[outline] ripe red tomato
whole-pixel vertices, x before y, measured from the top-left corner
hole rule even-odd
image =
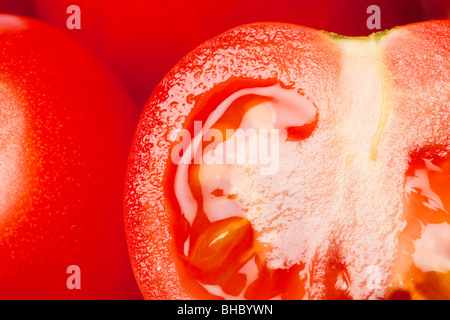
[[[368,6],[375,4],[381,8],[381,29],[387,29],[396,26],[419,21],[444,18],[448,16],[449,2],[445,0],[362,0],[335,1],[331,0],[278,0],[245,0],[214,1],[206,0],[140,0],[134,1],[112,0],[79,0],[75,2],[68,0],[33,0],[38,17],[66,31],[78,39],[102,58],[121,78],[139,106],[143,106],[156,85],[174,64],[190,51],[208,39],[235,26],[247,23],[268,21],[293,23],[350,36],[364,36],[379,30],[369,30],[366,25],[366,20],[371,15],[366,13]],[[81,10],[81,30],[67,30],[66,21],[69,16],[66,12],[67,6],[77,4]]]
[[[1,14],[0,19],[0,257],[0,299],[141,299],[130,265],[123,228],[122,211],[122,193],[127,153],[137,120],[137,109],[124,88],[111,72],[89,51],[64,33],[41,22],[16,16]]]
[[[446,299],[450,298],[450,199],[448,191],[450,184],[450,50],[450,20],[437,20],[407,25],[367,37],[343,37],[292,24],[257,23],[234,28],[204,43],[181,60],[162,80],[144,108],[131,148],[125,191],[125,226],[133,268],[144,297],[150,299],[222,298],[239,299],[381,299],[385,298]]]

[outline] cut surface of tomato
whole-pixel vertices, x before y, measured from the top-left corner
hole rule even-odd
[[[200,133],[209,138],[209,130],[219,130],[218,138],[225,138],[211,142],[199,151],[203,158],[193,165],[197,169],[184,168],[187,174],[175,173],[174,188],[181,211],[171,213],[177,219],[188,219],[183,229],[174,229],[175,238],[182,233],[184,244],[180,244],[178,254],[184,261],[182,268],[186,268],[187,274],[183,281],[197,281],[202,286],[198,297],[241,299],[302,299],[317,286],[323,286],[323,299],[352,299],[349,290],[351,280],[338,244],[330,246],[324,261],[301,262],[288,267],[270,268],[265,258],[264,245],[257,240],[250,222],[252,214],[264,215],[262,199],[249,206],[247,205],[252,176],[258,172],[257,162],[251,163],[248,158],[254,153],[258,153],[259,140],[249,138],[259,132],[255,130],[230,147],[222,146],[236,136],[225,136],[225,129],[256,129],[275,127],[282,129],[277,141],[284,153],[288,157],[312,134],[318,123],[317,111],[313,104],[287,89],[272,87],[245,89],[231,95],[236,98],[218,118],[212,112],[210,117],[217,118],[217,122]],[[450,161],[433,155],[439,154],[438,149],[411,153],[408,168],[405,173],[403,204],[403,216],[406,226],[399,234],[398,260],[394,265],[396,269],[392,275],[394,279],[385,298],[396,299],[450,297],[448,281],[450,231],[449,196],[447,190],[450,185]],[[217,163],[210,163],[204,160],[213,152],[220,153]],[[247,156],[247,161],[238,164],[239,152]],[[255,92],[266,93],[266,96],[246,95]],[[186,154],[194,158],[198,151]],[[285,192],[284,196],[287,201],[292,196]],[[224,102],[215,109],[223,109]],[[190,146],[195,144],[196,139],[192,139]],[[279,202],[280,209],[286,204]],[[289,107],[290,102],[294,107],[292,111]],[[233,161],[225,162],[230,156]],[[316,284],[313,279],[320,279]],[[184,170],[180,167],[174,170]]]
[[[176,196],[181,212],[173,213],[175,219],[187,219],[182,229],[174,229],[174,235],[183,235],[183,243],[178,246],[180,256],[189,275],[199,281],[203,289],[210,293],[211,297],[259,299],[281,297],[291,299],[303,297],[305,291],[302,284],[306,281],[302,268],[291,266],[286,269],[270,269],[265,262],[264,250],[255,238],[249,217],[252,213],[251,207],[244,204],[241,194],[247,195],[248,184],[255,169],[267,174],[267,169],[278,170],[279,159],[269,157],[278,154],[280,145],[293,152],[300,142],[312,134],[318,122],[317,110],[313,103],[295,91],[285,89],[278,85],[265,87],[257,87],[238,90],[217,106],[204,123],[213,123],[209,128],[202,128],[201,139],[192,139],[175,171],[173,183]],[[199,164],[189,165],[188,156]],[[264,214],[257,206],[255,214]],[[196,159],[198,152],[202,155],[201,159]],[[200,145],[200,140],[206,140]]]
[[[413,155],[406,175],[404,201],[404,217],[406,225],[399,237],[399,254],[396,269],[393,274],[394,282],[389,294],[395,298],[398,292],[404,292],[411,299],[450,299],[450,202],[448,189],[450,185],[449,159],[439,157],[438,152],[432,153],[428,151]]]

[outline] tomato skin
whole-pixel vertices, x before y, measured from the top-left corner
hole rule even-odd
[[[0,15],[0,128],[2,181],[0,187],[0,299],[140,299],[141,295],[138,289],[130,266],[123,228],[122,211],[122,195],[127,153],[137,119],[137,108],[114,75],[85,48],[62,32],[41,22],[12,15]],[[67,273],[67,268],[72,265],[80,266],[80,289],[69,289],[66,282],[73,272]]]
[[[365,12],[369,6],[375,4],[381,8],[381,30],[418,21],[446,18],[450,8],[447,0],[380,0],[376,1],[360,0],[335,1],[331,0],[302,1],[296,0],[252,0],[240,1],[236,0],[222,1],[198,0],[139,0],[131,2],[119,0],[115,1],[107,0],[79,0],[75,3],[81,8],[81,30],[68,30],[66,26],[66,8],[74,2],[67,0],[34,0],[35,9],[39,18],[64,30],[82,42],[106,62],[124,82],[138,106],[143,106],[154,88],[171,67],[185,55],[203,42],[214,36],[238,25],[255,22],[284,22],[297,24],[350,36],[365,36],[375,31],[367,28],[366,21],[370,15]]]

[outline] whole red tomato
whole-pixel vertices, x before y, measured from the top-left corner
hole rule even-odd
[[[381,12],[381,30],[404,24],[425,20],[444,18],[449,14],[449,2],[445,0],[349,0],[345,1],[323,0],[312,1],[308,0],[250,0],[244,1],[236,0],[222,1],[200,0],[139,0],[135,1],[87,0],[72,1],[68,0],[33,0],[38,17],[66,31],[81,41],[103,59],[121,78],[139,106],[143,106],[158,82],[178,60],[206,40],[237,25],[254,22],[271,21],[293,23],[350,36],[364,36],[378,30],[368,29],[366,23],[369,16],[366,9],[371,5],[379,5]],[[81,11],[81,30],[69,30],[66,25],[66,21],[70,14],[66,14],[67,6],[77,4]]]
[[[128,256],[122,222],[122,193],[127,154],[137,119],[137,109],[124,89],[114,76],[93,54],[64,33],[41,22],[16,16],[1,14],[0,19],[0,253],[0,299],[137,299],[141,297],[132,273]]]

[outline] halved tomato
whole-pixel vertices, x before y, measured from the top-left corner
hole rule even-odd
[[[322,299],[448,298],[450,216],[448,203],[450,108],[450,25],[448,19],[408,25],[366,37],[344,37],[290,24],[268,23],[245,25],[231,30],[203,44],[178,63],[160,83],[143,111],[130,154],[125,195],[125,217],[128,245],[135,274],[145,298]]]

